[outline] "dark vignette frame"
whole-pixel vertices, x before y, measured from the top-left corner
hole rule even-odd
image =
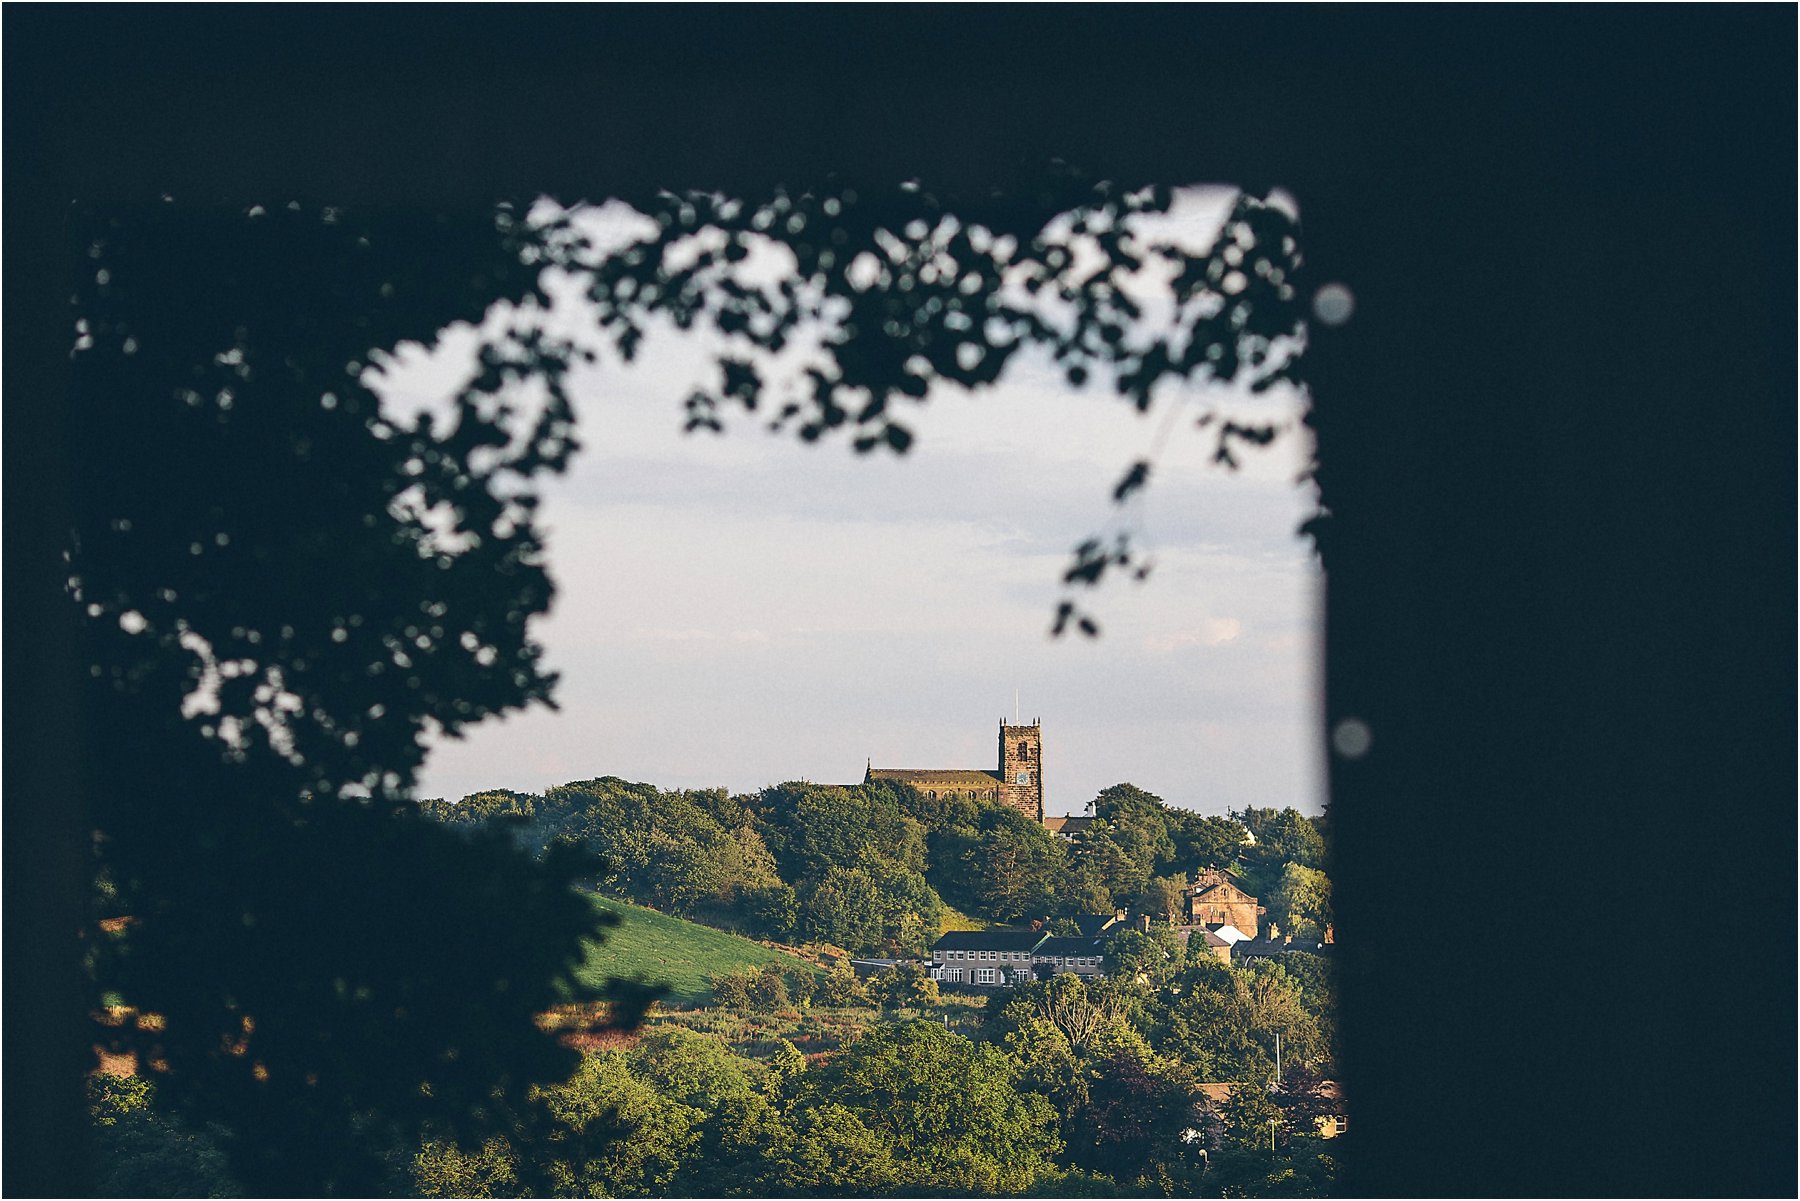
[[[9,1193],[80,1194],[79,1091],[71,1088],[70,915],[78,913],[83,749],[70,674],[73,632],[55,557],[71,488],[63,392],[68,201],[135,203],[166,191],[222,206],[280,198],[469,211],[536,188],[572,198],[680,183],[749,192],[831,171],[850,179],[920,175],[961,190],[1020,182],[1052,156],[1124,178],[1282,185],[1301,199],[1314,275],[1350,283],[1357,315],[1311,350],[1327,541],[1326,727],[1353,716],[1374,732],[1367,755],[1332,761],[1338,899],[1348,958],[1344,1016],[1356,1135],[1345,1184],[1363,1195],[1789,1195],[1795,1186],[1794,582],[1794,13],[1790,9],[1381,11],[760,9],[454,11],[13,9],[5,14],[5,603],[5,1135]]]

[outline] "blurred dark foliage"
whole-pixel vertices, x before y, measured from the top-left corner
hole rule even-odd
[[[703,322],[760,350],[781,351],[807,324],[825,323],[823,363],[806,373],[809,388],[782,401],[770,422],[777,430],[793,422],[809,442],[848,425],[857,450],[908,449],[913,439],[895,405],[923,399],[935,379],[972,389],[996,383],[1017,350],[1043,344],[1075,388],[1106,372],[1117,394],[1147,411],[1156,385],[1168,378],[1242,380],[1257,392],[1294,377],[1302,328],[1294,278],[1300,264],[1296,225],[1286,211],[1248,196],[1240,197],[1212,248],[1201,255],[1172,241],[1141,236],[1131,218],[1168,213],[1173,196],[1166,185],[1130,190],[1059,167],[1047,172],[1041,187],[1024,195],[964,203],[910,183],[873,197],[848,187],[826,187],[749,202],[701,193],[665,194],[638,205],[658,232],[600,254],[567,213],[532,229],[546,261],[584,276],[601,326],[628,360],[645,335],[645,317],[659,313],[684,330]],[[690,396],[688,428],[721,429],[720,407],[734,403],[755,413],[764,403],[764,380],[741,361],[723,356],[719,386]],[[1145,314],[1124,279],[1158,259],[1168,266],[1175,314],[1170,333],[1145,335],[1136,325]],[[787,248],[792,262],[773,282],[737,279],[729,268],[745,261],[763,240]],[[1033,304],[1040,294],[1066,305],[1060,320]],[[714,236],[688,253],[671,253],[705,231]],[[1218,433],[1221,444],[1248,432],[1226,425]]]
[[[93,777],[96,919],[128,916],[124,931],[93,938],[94,1007],[120,999],[139,1016],[94,1029],[98,1042],[136,1055],[171,1111],[223,1126],[234,1173],[255,1194],[367,1193],[380,1184],[379,1156],[426,1121],[472,1137],[502,1126],[529,1084],[567,1075],[576,1058],[532,1022],[561,993],[597,918],[568,885],[598,866],[573,848],[533,860],[497,834],[465,838],[421,817],[407,798],[426,728],[448,730],[549,696],[525,624],[552,596],[531,514],[530,480],[563,464],[571,446],[566,404],[555,396],[516,445],[501,382],[522,371],[555,384],[563,360],[529,337],[488,348],[452,430],[390,427],[360,379],[371,349],[424,338],[531,283],[515,246],[486,228],[413,220],[347,222],[335,213],[280,210],[220,221],[168,206],[91,224],[90,269],[78,296],[73,399],[82,441],[70,589],[86,616]],[[427,525],[432,507],[454,514],[453,528]]]

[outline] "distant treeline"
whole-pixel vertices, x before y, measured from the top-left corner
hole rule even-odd
[[[1063,976],[997,992],[972,1037],[947,1030],[924,1003],[913,1020],[876,1020],[833,1055],[808,1057],[784,1039],[766,1057],[741,1055],[716,1036],[665,1025],[616,1047],[587,1054],[568,1081],[537,1087],[504,1131],[471,1140],[446,1127],[418,1141],[396,1138],[386,1158],[391,1193],[425,1196],[1320,1196],[1332,1193],[1337,1145],[1317,1137],[1319,1117],[1340,1111],[1322,1081],[1321,1017],[1329,1007],[1328,964],[1296,952],[1241,969],[1199,955],[1173,969],[1164,987]],[[238,1196],[219,1147],[225,1131],[192,1129],[159,1113],[150,1081],[98,1076],[92,1081],[99,1180],[110,1196]],[[1284,1036],[1282,1087],[1273,1091],[1272,1039]]]
[[[451,1123],[421,1139],[394,1134],[383,1160],[390,1192],[425,1196],[1030,1195],[1037,1196],[1330,1195],[1341,1143],[1318,1138],[1317,1119],[1338,1109],[1322,1080],[1337,1077],[1336,983],[1330,959],[1298,951],[1228,965],[1158,921],[1106,940],[1105,977],[1087,982],[1067,974],[996,990],[967,1034],[947,1028],[957,1006],[914,963],[863,981],[843,963],[823,974],[767,966],[714,978],[712,1008],[682,1012],[689,1021],[752,1012],[794,1020],[822,1009],[862,1027],[837,1050],[807,1057],[783,1040],[767,1058],[674,1025],[584,1055],[571,1078],[533,1088],[500,1132],[469,1139]],[[904,785],[784,785],[741,797],[718,790],[672,793],[607,777],[535,795],[496,791],[423,806],[437,820],[475,830],[498,825],[535,850],[575,839],[608,859],[611,871],[587,884],[664,910],[773,937],[834,943],[855,950],[918,951],[937,936],[945,903],[990,921],[1108,911],[1126,904],[1155,916],[1195,868],[1231,870],[1287,930],[1330,921],[1323,820],[1271,808],[1211,818],[1173,807],[1129,784],[1099,794],[1091,826],[1071,844],[1002,805],[932,798]],[[95,1076],[90,1084],[97,1174],[109,1195],[240,1195],[226,1157],[231,1131],[186,1120],[149,1077]]]
[[[611,895],[765,938],[827,943],[861,953],[919,953],[938,936],[945,903],[981,920],[1004,922],[1133,908],[1153,915],[1170,913],[1191,873],[1208,867],[1231,870],[1285,932],[1314,936],[1330,921],[1330,884],[1324,873],[1326,822],[1288,809],[1248,809],[1224,817],[1195,814],[1127,783],[1106,788],[1094,800],[1093,821],[1079,840],[1070,844],[1014,810],[993,802],[934,797],[904,784],[881,781],[849,787],[788,783],[743,796],[715,790],[677,791],[606,777],[554,787],[542,795],[490,790],[456,802],[423,801],[425,811],[448,824],[510,823],[518,839],[538,849],[571,838],[604,857],[612,873],[593,884]]]

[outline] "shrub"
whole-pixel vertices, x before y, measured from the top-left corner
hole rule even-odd
[[[745,1007],[751,1003],[751,985],[755,977],[745,972],[737,971],[714,977],[709,980],[714,1004],[721,1007]]]
[[[789,1002],[789,996],[785,980],[779,968],[769,964],[761,972],[749,977],[747,990],[750,1002],[759,1008],[770,1010],[785,1007]]]

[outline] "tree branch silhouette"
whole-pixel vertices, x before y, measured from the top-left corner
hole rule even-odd
[[[69,594],[85,615],[94,762],[96,919],[130,917],[92,935],[93,995],[98,1043],[160,1076],[159,1094],[188,1116],[226,1126],[233,1169],[254,1193],[368,1193],[380,1186],[384,1153],[426,1130],[475,1144],[514,1123],[532,1084],[566,1076],[575,1059],[533,1020],[576,987],[570,971],[602,922],[570,886],[600,866],[568,847],[533,860],[498,834],[463,837],[419,818],[410,793],[429,736],[553,698],[529,624],[552,600],[535,491],[577,448],[568,372],[606,350],[630,360],[655,320],[717,338],[718,383],[686,398],[688,428],[716,431],[736,409],[809,442],[843,433],[859,453],[910,448],[906,411],[939,383],[992,387],[1026,347],[1044,347],[1075,388],[1100,379],[1138,412],[1166,382],[1293,382],[1302,345],[1297,229],[1283,206],[1240,196],[1214,245],[1202,252],[1138,232],[1138,221],[1170,211],[1167,187],[1123,188],[1059,168],[1032,194],[961,202],[906,183],[876,196],[830,186],[745,201],[688,191],[639,201],[640,234],[603,251],[573,210],[535,216],[504,205],[490,223],[287,207],[220,216],[169,204],[88,220],[72,355],[83,477],[68,554]],[[443,415],[392,416],[372,389],[384,352],[497,310],[510,314]],[[1080,545],[1064,583],[1091,587],[1115,570],[1147,571],[1124,531]],[[553,336],[547,323],[554,272],[581,283],[596,340]],[[1235,440],[1267,444],[1275,430],[1214,423],[1221,463]],[[1096,634],[1094,619],[1065,599],[1054,625]],[[1112,498],[1121,504],[1149,481],[1149,462],[1133,465]],[[622,984],[614,991],[626,1022],[648,997]]]

